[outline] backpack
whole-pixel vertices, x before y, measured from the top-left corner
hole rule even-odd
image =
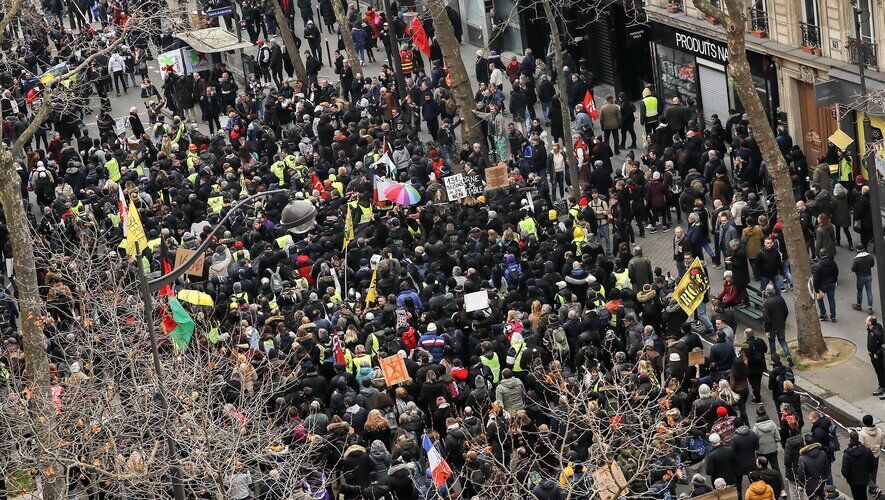
[[[677,195],[681,194],[683,190],[683,179],[677,169],[671,170],[672,184],[668,188],[671,193]]]
[[[688,453],[691,459],[691,463],[697,463],[704,459],[712,450],[712,444],[704,436],[698,435],[696,436],[691,436],[688,441]]]
[[[410,327],[401,333],[401,338],[404,344],[408,349],[410,351],[418,346],[418,341],[413,327]]]
[[[836,422],[830,417],[830,424],[828,428],[829,440],[829,451],[833,452],[840,451],[841,447],[837,433],[838,428]]]
[[[283,281],[281,276],[279,272],[279,265],[274,271],[268,271],[270,275],[270,282],[271,290],[276,293],[280,291],[283,287]]]
[[[513,281],[521,277],[522,273],[520,265],[517,263],[508,264],[506,271],[505,272],[505,278],[510,286],[513,286]]]
[[[552,346],[554,351],[555,351],[562,356],[568,355],[569,351],[569,347],[566,334],[564,330],[561,326],[557,326],[552,332],[551,336],[553,345]]]

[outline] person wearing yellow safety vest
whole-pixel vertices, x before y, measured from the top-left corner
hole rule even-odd
[[[272,173],[276,176],[279,181],[280,186],[285,186],[285,176],[286,162],[283,160],[277,160],[271,165],[271,169]]]
[[[537,239],[538,237],[537,224],[527,211],[518,223],[518,227],[521,234],[525,236],[533,235]]]
[[[368,200],[362,200],[356,205],[356,210],[358,213],[356,223],[358,225],[369,223],[373,220],[373,208],[371,202]]]
[[[612,273],[613,283],[614,281],[614,287],[620,289],[628,289],[632,288],[632,284],[630,279],[628,270],[620,267],[615,267]]]
[[[650,135],[658,125],[662,108],[660,100],[654,93],[651,87],[646,87],[642,93],[642,98],[639,105],[640,111],[640,124],[644,125],[646,135]]]
[[[587,241],[586,234],[584,228],[580,226],[576,226],[573,231],[573,238],[572,243],[575,247],[575,254],[578,258],[582,256],[582,245]]]
[[[480,361],[485,368],[490,372],[493,385],[499,383],[501,372],[501,365],[497,353],[493,352],[491,342],[485,341],[482,345],[482,354],[480,357]]]
[[[364,345],[357,345],[354,350],[352,357],[348,366],[353,373],[357,373],[360,369],[362,362],[364,359],[368,361],[369,366],[371,366],[372,358],[371,354],[366,353],[366,349]]]
[[[518,378],[521,378],[525,371],[526,366],[530,365],[531,361],[530,356],[525,355],[528,348],[521,333],[516,332],[511,336],[510,343],[511,345],[507,353],[506,364]]]

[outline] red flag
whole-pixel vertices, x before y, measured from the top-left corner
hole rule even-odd
[[[346,360],[344,354],[340,339],[340,333],[335,333],[332,340],[332,346],[334,357],[335,363],[342,365],[345,365]]]
[[[587,90],[584,97],[583,101],[583,105],[588,114],[595,120],[598,120],[598,114],[593,97],[589,90]]]
[[[425,56],[430,57],[430,43],[419,16],[414,18],[412,28],[412,41],[415,46],[418,47]]]
[[[168,249],[166,245],[165,240],[161,238],[160,245],[160,253],[162,269],[162,275],[164,276],[172,271],[172,267],[168,258]],[[169,297],[174,296],[174,291],[171,284],[163,286],[158,293],[162,297],[164,296]]]
[[[313,173],[311,182],[312,184],[312,188],[320,193],[320,195],[324,200],[327,199],[328,194],[326,191],[323,183],[318,177],[315,173]]]

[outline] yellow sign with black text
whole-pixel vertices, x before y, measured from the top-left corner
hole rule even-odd
[[[695,309],[702,303],[705,293],[709,290],[710,286],[708,277],[703,265],[699,259],[696,257],[680,280],[673,293],[673,296],[684,311],[690,316],[694,313]]]

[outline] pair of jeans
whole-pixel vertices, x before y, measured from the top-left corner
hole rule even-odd
[[[707,315],[706,304],[702,302],[696,309],[695,311],[699,320],[700,320],[705,327],[707,332],[712,332],[715,330],[712,323]]]
[[[769,352],[772,357],[776,352],[775,339],[777,342],[781,347],[787,357],[791,357],[791,354],[789,346],[785,338],[785,331],[776,331],[774,332],[768,332],[771,334],[768,338]]]
[[[606,254],[611,254],[611,231],[610,227],[608,223],[604,224],[601,224],[598,226],[597,235],[601,243]]]
[[[830,317],[835,317],[836,315],[835,306],[836,308],[835,299],[836,282],[819,286],[819,290],[825,294],[829,304],[830,310]],[[818,306],[821,316],[826,316],[826,311],[823,298],[818,298]]]
[[[865,290],[868,305],[871,309],[873,307],[872,284],[872,275],[867,276],[858,276],[856,279],[856,304],[862,305],[862,292]]]
[[[773,283],[774,285],[776,295],[781,295],[781,289],[784,288],[784,283],[779,273],[773,278],[769,278],[764,276],[760,277],[760,290],[764,293],[769,283]]]
[[[788,259],[783,259],[782,263],[782,267],[781,274],[784,279],[786,284],[792,286],[794,282],[792,277],[790,264]]]
[[[549,110],[551,105],[551,101],[541,101],[541,106],[542,112],[545,122],[549,122]]]

